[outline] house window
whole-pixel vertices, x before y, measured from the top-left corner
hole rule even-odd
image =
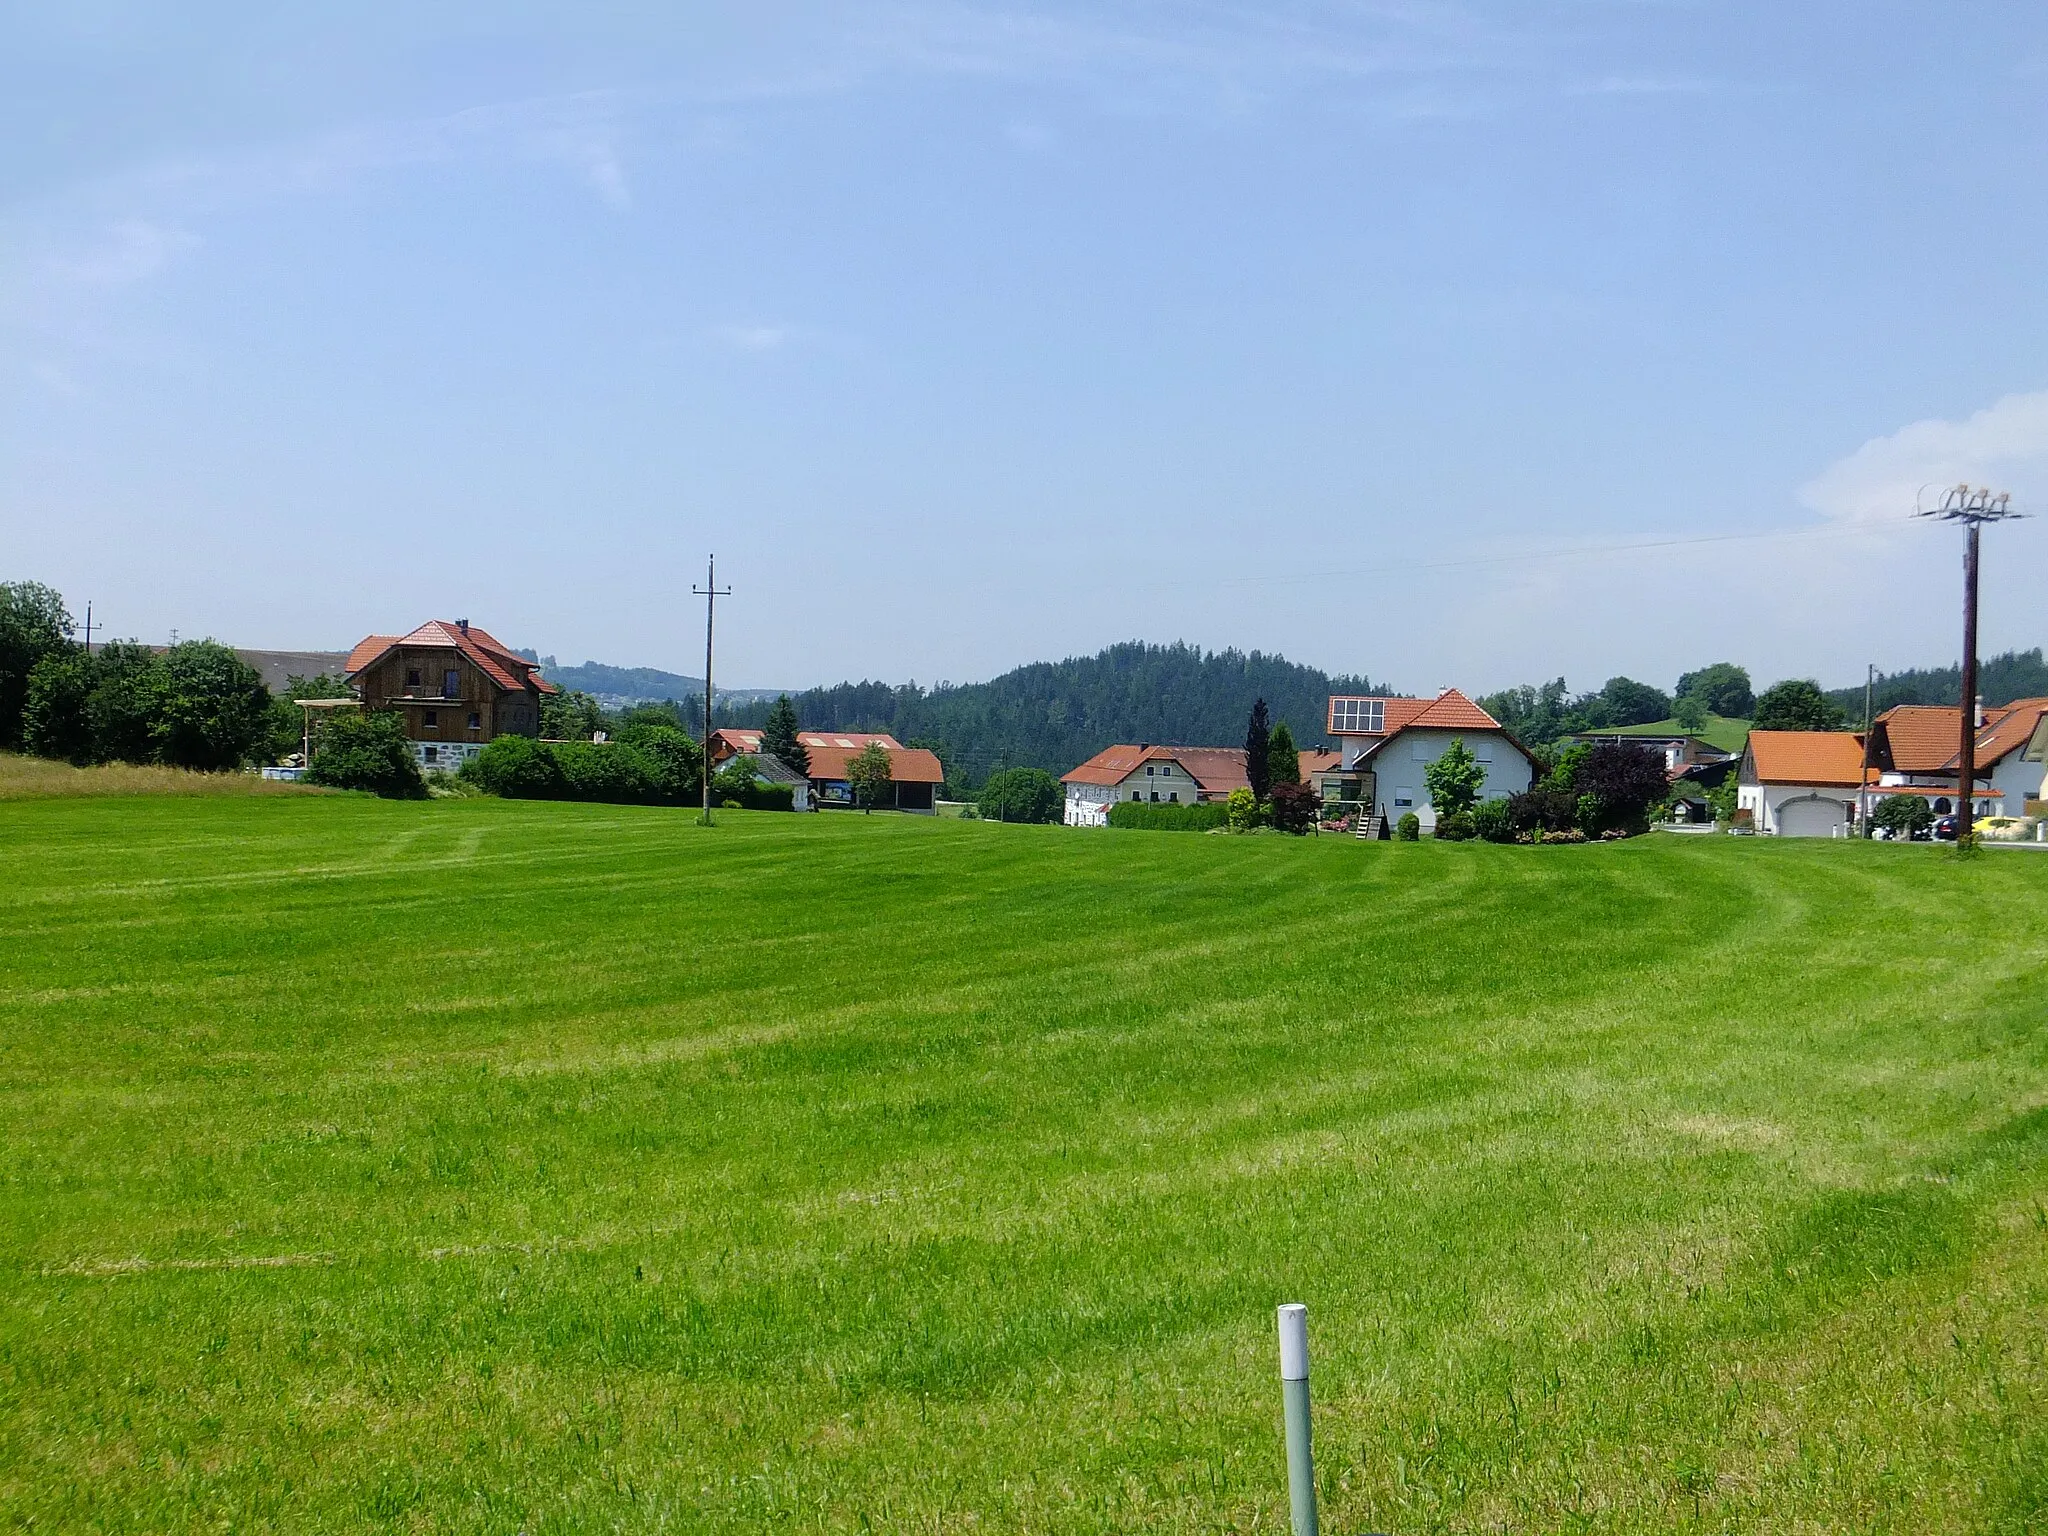
[[[1335,732],[1381,733],[1384,729],[1384,701],[1376,699],[1338,698],[1332,700],[1331,729]]]
[[[1142,800],[1142,795],[1140,791],[1134,789],[1131,794],[1131,800],[1135,802]]]
[[[1159,799],[1159,794],[1157,790],[1150,791],[1150,800],[1156,803]]]
[[[460,696],[460,674],[458,669],[449,669],[444,672],[443,691],[443,697],[454,698]]]
[[[471,712],[468,717],[468,729],[475,730],[481,728],[481,717],[479,712]]]
[[[423,760],[428,763],[435,763],[438,759],[438,747],[430,744],[423,748]]]
[[[405,688],[414,688],[420,686],[421,674],[417,668],[408,668],[405,673]]]
[[[1491,740],[1486,738],[1481,738],[1473,746],[1475,760],[1482,763],[1491,763],[1493,759],[1493,744]]]
[[[1411,808],[1414,804],[1414,792],[1412,788],[1396,789],[1394,802],[1397,809],[1404,808]]]
[[[1146,772],[1147,776],[1153,776],[1155,771],[1154,765],[1148,764],[1146,767]]]
[[[1178,798],[1177,791],[1170,791],[1168,795],[1168,800],[1171,802],[1177,802]]]
[[[427,729],[438,729],[438,711],[432,710],[424,711],[423,726]]]

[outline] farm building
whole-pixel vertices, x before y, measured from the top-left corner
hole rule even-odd
[[[2048,698],[2032,698],[1989,709],[1977,705],[1972,803],[1976,815],[2023,815],[2027,804],[2042,799],[2044,776],[2048,776]],[[1929,799],[1938,815],[1950,812],[1959,798],[1960,710],[1953,706],[1907,705],[1887,710],[1874,721],[1870,756],[1880,791],[1920,793]]]
[[[936,790],[944,781],[944,770],[937,756],[927,749],[905,747],[888,733],[831,732],[798,732],[798,736],[809,757],[811,798],[819,807],[851,807],[855,802],[846,774],[848,762],[869,744],[879,744],[890,754],[892,794],[878,808],[929,814],[934,812]],[[714,768],[736,756],[751,755],[764,761],[761,730],[740,728],[721,728],[713,731],[710,756]]]
[[[345,679],[367,708],[395,711],[402,717],[418,763],[427,771],[455,770],[497,735],[539,736],[541,699],[558,691],[529,662],[464,620],[427,622],[404,636],[369,636],[350,652],[345,664]]]
[[[1065,793],[1064,822],[1070,826],[1105,826],[1109,807],[1119,801],[1194,803],[1227,797],[1233,789],[1248,786],[1244,750],[1227,748],[1194,748],[1141,744],[1111,746],[1062,777]]]
[[[1526,791],[1535,778],[1535,765],[1526,750],[1502,725],[1454,687],[1431,698],[1333,696],[1329,701],[1328,731],[1339,743],[1343,761],[1335,774],[1325,771],[1320,777],[1339,791],[1324,798],[1361,805],[1373,815],[1395,822],[1404,814],[1415,813],[1425,833],[1434,829],[1436,815],[1428,800],[1424,771],[1456,741],[1462,740],[1485,770],[1480,799],[1503,797]]]

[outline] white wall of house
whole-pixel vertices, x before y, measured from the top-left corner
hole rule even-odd
[[[1116,785],[1067,784],[1064,820],[1070,826],[1106,826],[1109,805],[1122,801],[1193,804],[1201,800],[1200,784],[1178,763],[1157,760],[1144,763]]]
[[[1980,815],[2024,816],[2026,801],[2048,799],[2048,762],[2032,762],[2025,760],[2025,747],[2009,753],[1988,769],[1991,780],[2001,791],[2001,797],[1990,801],[1979,801]]]
[[[1428,799],[1424,770],[1460,739],[1487,770],[1480,800],[1503,797],[1527,791],[1533,779],[1529,759],[1503,733],[1486,731],[1410,730],[1399,733],[1367,761],[1376,776],[1378,805],[1393,820],[1413,811],[1426,834],[1434,828],[1437,816]],[[1344,740],[1344,767],[1352,771],[1371,745],[1371,739],[1351,737]]]
[[[1117,799],[1117,786],[1107,785],[1070,783],[1065,786],[1064,824],[1073,827],[1106,827],[1108,807]]]
[[[1782,811],[1787,804],[1803,805],[1821,803],[1821,811],[1794,810],[1791,835],[1820,835],[1813,829],[1836,820],[1825,807],[1836,804],[1842,808],[1839,821],[1846,828],[1858,798],[1857,791],[1852,787],[1743,783],[1738,786],[1737,807],[1751,811],[1755,829],[1761,834],[1780,835],[1785,832]]]
[[[482,743],[461,741],[433,742],[415,740],[410,743],[415,757],[423,772],[453,772],[484,749]]]

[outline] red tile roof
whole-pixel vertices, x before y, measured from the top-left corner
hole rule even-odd
[[[1114,785],[1122,782],[1149,761],[1171,761],[1182,767],[1205,795],[1227,795],[1232,789],[1249,786],[1243,749],[1224,748],[1159,746],[1143,744],[1111,746],[1062,777],[1062,783]]]
[[[1863,744],[1860,733],[1846,732],[1751,731],[1747,747],[1758,781],[1767,784],[1818,785],[1854,788],[1864,781]]]
[[[826,733],[831,740],[858,739],[860,745],[850,748],[812,744],[811,733],[801,733],[800,737],[807,747],[812,779],[816,781],[844,781],[847,777],[847,765],[864,745],[880,742],[889,753],[892,781],[900,783],[943,783],[944,771],[939,759],[929,750],[902,747],[885,735],[868,735],[858,738],[855,733]]]
[[[1501,730],[1501,724],[1458,690],[1450,687],[1432,699],[1345,695],[1331,697],[1326,714],[1326,727],[1332,735],[1392,735],[1407,727],[1438,728],[1457,730]],[[1336,724],[1336,706],[1340,699],[1374,699],[1382,705],[1383,731],[1379,733],[1340,730]]]
[[[1977,740],[1975,757],[1980,770],[1987,770],[1992,764],[2029,744],[2044,715],[2048,713],[2048,698],[2030,698],[2014,701],[1998,710],[1987,711],[1986,723]],[[1951,753],[1949,762],[1953,764],[1957,754]]]
[[[511,692],[525,692],[529,687],[545,695],[559,692],[555,685],[537,674],[535,664],[513,653],[481,629],[436,620],[429,621],[403,637],[369,636],[351,650],[345,673],[351,679],[399,645],[454,649],[467,658],[500,687]]]
[[[1342,755],[1338,750],[1303,749],[1298,752],[1299,769],[1304,781],[1314,774],[1335,771],[1341,767]]]
[[[1883,759],[1896,771],[1914,773],[1935,773],[1953,763],[1958,754],[1961,714],[1957,706],[1902,705],[1885,711],[1877,717]]]

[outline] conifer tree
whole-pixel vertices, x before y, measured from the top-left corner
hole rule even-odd
[[[1271,782],[1271,730],[1267,705],[1262,696],[1255,700],[1250,716],[1245,742],[1247,779],[1256,801],[1262,803],[1268,798]]]
[[[808,777],[810,773],[809,753],[799,738],[799,722],[795,707],[787,694],[781,694],[772,707],[763,728],[762,745],[764,751],[801,776]]]
[[[1269,776],[1272,785],[1295,784],[1301,781],[1298,750],[1289,726],[1284,720],[1274,724],[1269,740]]]

